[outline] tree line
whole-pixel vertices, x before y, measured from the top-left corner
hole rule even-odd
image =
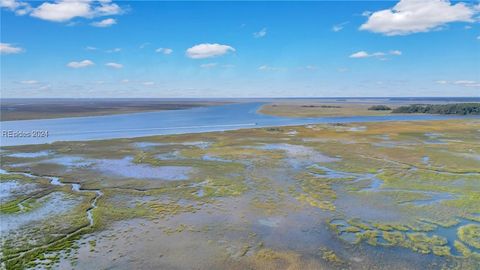
[[[401,106],[392,110],[392,113],[416,113],[439,114],[445,114],[468,115],[480,115],[480,103],[455,103],[451,104],[416,104],[405,106]]]

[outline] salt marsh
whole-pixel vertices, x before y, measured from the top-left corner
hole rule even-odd
[[[2,148],[2,183],[6,187],[2,192],[2,220],[9,220],[8,232],[2,233],[2,260],[8,269],[34,268],[89,269],[93,266],[124,269],[140,266],[144,268],[253,269],[429,269],[447,268],[477,269],[480,262],[478,244],[480,173],[478,160],[470,157],[480,154],[479,120],[327,124],[257,129],[86,142],[59,142],[48,145],[28,145]],[[36,153],[48,150],[48,155],[16,155],[14,153]],[[50,203],[56,200],[63,206],[52,208]],[[23,236],[32,235],[33,242]],[[21,185],[30,185],[29,192]],[[12,216],[19,217],[13,225]]]

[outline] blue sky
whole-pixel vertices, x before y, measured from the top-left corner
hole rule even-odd
[[[1,97],[274,97],[389,96],[480,96],[480,5],[476,2],[451,2],[444,0],[361,1],[277,2],[171,2],[149,1],[136,2],[120,1],[59,0],[54,2],[22,2],[15,0],[1,0]]]

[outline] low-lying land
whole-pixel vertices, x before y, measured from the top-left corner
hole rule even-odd
[[[276,102],[264,105],[259,111],[260,113],[286,117],[318,117],[351,116],[380,116],[389,114],[391,111],[371,110],[368,109],[373,105],[369,103],[356,103],[342,102],[334,103],[312,102],[313,101],[305,102],[295,102],[290,101],[286,102]]]
[[[388,115],[393,113],[398,114],[408,114],[412,113],[423,114],[441,114],[464,115],[480,115],[480,103],[459,103],[437,104],[406,104],[403,102],[392,102],[387,105],[381,103],[381,101],[371,100],[379,103],[337,102],[331,102],[327,103],[323,100],[318,101],[293,101],[277,102],[264,105],[258,112],[270,115],[289,117],[305,117],[356,116],[381,116]]]
[[[479,269],[480,263],[480,120],[335,124],[249,129],[233,131],[82,142],[57,142],[52,144],[3,147],[1,153],[3,173],[1,177],[1,261],[7,269],[41,268],[82,269],[102,268],[207,269]]]
[[[71,117],[96,116],[118,114],[153,111],[172,110],[187,109],[202,106],[208,106],[222,104],[226,102],[200,101],[176,100],[134,99],[2,99],[0,109],[0,121],[43,119]]]

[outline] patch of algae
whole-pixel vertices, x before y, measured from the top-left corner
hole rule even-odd
[[[323,269],[323,267],[317,262],[312,259],[308,259],[302,258],[301,254],[291,251],[282,251],[264,248],[262,248],[249,258],[249,263],[253,269],[276,270],[276,269],[297,270],[304,270]]]
[[[451,256],[450,248],[447,244],[447,240],[441,236],[435,235],[428,235],[424,232],[409,232],[413,230],[402,225],[392,224],[379,224],[369,225],[358,220],[351,220],[347,222],[340,220],[331,220],[329,224],[331,229],[335,231],[339,235],[346,233],[354,233],[356,236],[356,240],[352,243],[356,243],[364,241],[370,245],[375,246],[398,246],[408,248],[416,252],[423,254],[427,254],[432,253],[438,256]],[[355,224],[357,226],[352,226],[351,224]]]
[[[323,247],[322,247],[319,249],[322,259],[329,263],[331,263],[337,265],[342,264],[343,262],[343,260],[333,251],[327,248]]]
[[[295,198],[301,202],[324,210],[333,211],[335,210],[335,206],[333,202],[336,198],[336,194],[333,190],[331,186],[331,182],[327,179],[320,179],[311,174],[307,173],[302,173],[296,176],[297,181],[300,183],[300,187],[303,192],[295,195]]]

